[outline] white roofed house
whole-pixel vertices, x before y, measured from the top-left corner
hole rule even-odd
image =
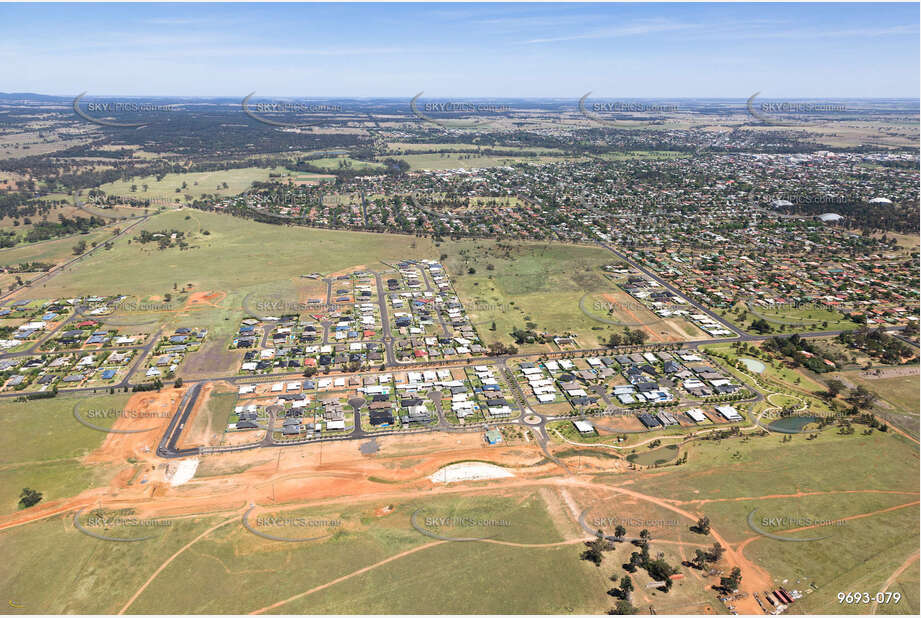
[[[727,405],[722,406],[716,406],[716,411],[729,421],[734,422],[743,420],[742,416],[741,416],[733,406]]]
[[[686,411],[687,416],[693,421],[698,424],[702,424],[710,422],[701,409],[691,409]]]
[[[591,423],[587,421],[583,420],[574,420],[573,424],[579,433],[583,435],[590,435],[595,433],[595,429]]]

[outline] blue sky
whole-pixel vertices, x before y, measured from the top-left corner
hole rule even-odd
[[[578,97],[591,90],[594,97],[746,97],[758,90],[766,97],[919,97],[919,4],[766,4],[185,4],[0,4],[0,92],[27,91],[66,95],[87,91],[94,95],[243,96],[255,90],[260,96],[409,97],[424,90],[427,97]]]

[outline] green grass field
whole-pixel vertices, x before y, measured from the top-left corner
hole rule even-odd
[[[454,496],[395,503],[393,511],[382,517],[373,514],[383,504],[369,503],[279,512],[286,517],[340,521],[329,539],[300,543],[285,543],[261,539],[242,528],[239,515],[191,546],[160,573],[127,611],[136,613],[246,613],[296,595],[401,553],[437,541],[414,530],[409,516],[420,507],[426,510],[416,521],[431,530],[424,517],[467,517],[506,522],[510,525],[483,528],[499,540],[527,544],[555,543],[564,539],[539,492],[532,490],[485,496]],[[541,612],[598,613],[608,607],[606,571],[579,560],[580,544],[538,548],[446,541],[373,568],[366,573],[280,606],[276,613],[442,613],[446,612],[503,613]],[[153,540],[128,544],[104,542],[79,534],[64,516],[0,533],[0,548],[8,558],[0,583],[13,599],[35,613],[115,613],[168,556],[221,518],[188,518],[174,521]],[[452,531],[442,526],[440,532],[450,535],[475,535],[473,527],[461,526]],[[304,536],[304,532],[277,527],[271,533],[285,537]],[[484,586],[493,587],[502,594],[483,594]],[[196,586],[183,585],[194,572]]]
[[[559,162],[563,160],[580,160],[571,158],[565,159],[550,156],[526,157],[500,157],[488,155],[480,155],[472,153],[439,153],[435,154],[408,154],[400,155],[400,159],[405,160],[413,170],[423,170],[463,169],[509,166],[519,163],[529,163],[536,164],[552,162]]]
[[[492,240],[454,242],[448,246],[446,266],[471,319],[487,342],[498,341],[513,342],[508,333],[515,328],[525,328],[528,322],[535,324],[535,330],[560,334],[568,330],[576,334],[580,345],[588,347],[597,345],[611,333],[622,332],[623,328],[598,322],[583,314],[579,305],[581,298],[588,292],[614,289],[602,275],[601,266],[616,261],[610,253],[599,248],[533,243],[503,243],[503,247],[512,246],[508,251]],[[489,330],[494,321],[496,325],[496,331]],[[472,267],[476,274],[468,274]]]
[[[771,572],[779,586],[810,592],[810,583],[818,586],[796,608],[797,613],[858,613],[859,608],[839,608],[835,594],[839,591],[879,591],[886,578],[917,548],[919,513],[917,503],[918,447],[901,436],[876,432],[869,436],[842,436],[826,430],[815,441],[799,435],[784,444],[778,436],[689,443],[683,449],[690,453],[687,465],[660,468],[636,486],[646,493],[684,501],[683,508],[710,517],[713,526],[733,544],[752,537],[758,537],[745,548],[745,555]],[[814,542],[784,542],[759,536],[748,526],[748,514],[758,508],[755,521],[779,516],[834,520],[865,514],[869,516],[839,524],[789,534],[795,538],[829,537]],[[918,612],[916,592],[901,609],[905,614]],[[773,534],[796,526],[762,527]],[[879,511],[904,506],[887,512]]]
[[[145,229],[152,232],[175,229],[191,235],[189,250],[175,248],[160,250],[152,243],[145,245],[122,238],[111,251],[100,252],[84,261],[80,266],[55,278],[55,288],[65,295],[88,292],[103,293],[163,294],[172,291],[174,283],[194,283],[197,290],[243,291],[270,283],[293,283],[302,274],[316,271],[328,273],[358,265],[374,270],[382,270],[387,268],[380,260],[394,260],[406,257],[431,257],[436,250],[428,240],[370,233],[329,231],[261,224],[229,216],[188,210],[159,213],[130,233],[132,238]]]
[[[443,253],[459,294],[486,339],[512,342],[507,333],[532,321],[537,328],[559,333],[561,324],[579,335],[581,345],[593,346],[621,328],[596,322],[580,312],[579,301],[587,291],[610,288],[599,267],[613,261],[609,253],[598,248],[531,243],[513,244],[510,251],[498,248],[494,241],[446,242],[437,247],[428,239],[357,232],[331,231],[261,224],[228,216],[183,209],[156,214],[129,236],[135,237],[143,228],[152,232],[174,229],[185,231],[189,237],[189,250],[159,249],[152,243],[143,245],[123,237],[110,251],[102,251],[55,278],[54,287],[61,296],[123,293],[150,296],[175,294],[174,285],[194,284],[194,291],[225,291],[229,294],[219,309],[194,312],[187,320],[218,329],[241,314],[243,298],[252,291],[296,295],[305,272],[329,273],[356,266],[377,270],[388,269],[384,263],[406,258],[437,258]],[[27,290],[32,298],[48,293],[44,289]],[[496,331],[488,331],[493,320],[497,325]],[[466,274],[472,266],[477,274]]]
[[[743,303],[739,303],[731,310],[718,310],[717,313],[742,329],[748,329],[754,319],[764,319],[772,328],[771,332],[778,333],[798,331],[852,330],[859,326],[840,312],[816,307],[794,307],[779,309],[771,309],[763,307],[747,306]],[[736,314],[739,309],[743,310],[743,314]],[[745,315],[744,319],[740,319],[740,315]],[[749,331],[758,334],[754,331]]]
[[[75,245],[80,241],[85,241],[88,249],[95,243],[103,243],[114,235],[115,229],[123,229],[126,223],[116,223],[102,228],[98,228],[86,234],[76,234],[61,238],[4,249],[0,249],[0,267],[7,266],[14,266],[24,263],[35,262],[52,263],[57,264],[75,257],[73,251]],[[23,277],[24,281],[30,277]]]
[[[334,156],[315,159],[308,159],[306,162],[310,165],[332,171],[336,171],[343,168],[357,170],[374,169],[378,168],[384,170],[383,166],[372,162],[362,161],[346,156]]]
[[[86,467],[79,461],[82,457],[103,443],[106,433],[90,429],[80,424],[73,416],[73,405],[79,402],[81,412],[93,409],[123,409],[129,394],[83,398],[61,398],[19,403],[6,401],[0,404],[0,418],[4,419],[5,430],[0,445],[0,514],[12,513],[19,508],[18,501],[20,490],[26,486],[44,493],[43,502],[74,495],[107,479],[112,471],[105,468]],[[91,418],[92,423],[102,426],[110,426],[114,417]]]
[[[890,403],[897,411],[907,414],[919,415],[919,399],[919,377],[915,375],[900,376],[884,378],[872,379],[861,377],[860,372],[846,372],[841,374],[848,380],[856,384],[861,385],[875,392],[883,399]]]
[[[140,177],[103,184],[97,188],[108,194],[139,199],[153,199],[166,200],[172,204],[178,199],[185,204],[185,195],[190,195],[194,200],[204,194],[214,194],[222,196],[236,195],[250,188],[253,182],[269,180],[271,173],[287,177],[297,176],[297,173],[281,168],[269,168],[252,167],[208,172],[169,173],[160,180],[154,176]],[[136,191],[131,191],[132,184],[136,187]],[[147,185],[146,192],[143,185]]]

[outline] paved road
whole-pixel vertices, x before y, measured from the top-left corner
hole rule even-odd
[[[37,283],[45,282],[56,275],[65,270],[70,266],[79,262],[97,251],[104,249],[105,243],[110,242],[122,237],[135,227],[150,218],[148,215],[137,220],[129,225],[118,234],[106,239],[95,247],[90,248],[89,250],[53,268],[34,279],[27,284],[9,291],[5,294],[0,295],[0,302],[3,301],[27,287],[35,287]]]
[[[390,333],[386,293],[381,275],[378,271],[375,276],[383,335],[382,341],[385,352],[385,366],[391,370],[433,367],[466,366],[478,363],[495,362],[516,399],[522,415],[517,419],[493,421],[464,427],[451,426],[446,420],[440,399],[433,399],[438,417],[438,425],[410,430],[364,431],[361,426],[359,410],[354,410],[355,428],[348,434],[288,442],[274,442],[271,424],[260,442],[230,447],[210,447],[178,449],[176,444],[199,396],[202,385],[211,381],[220,380],[235,384],[274,381],[292,377],[303,377],[302,371],[277,373],[266,376],[219,376],[186,381],[190,388],[170,422],[158,448],[158,454],[166,459],[207,453],[245,450],[267,447],[278,447],[333,440],[362,440],[380,436],[437,431],[448,432],[482,431],[486,427],[517,425],[530,429],[547,457],[569,473],[568,467],[549,452],[546,424],[552,421],[577,417],[544,415],[527,407],[526,398],[507,366],[508,360],[541,357],[544,353],[522,353],[498,356],[484,356],[446,361],[397,362],[393,350],[394,341]],[[770,339],[775,335],[753,335],[745,333],[716,314],[688,298],[679,290],[650,271],[607,245],[600,243],[604,248],[680,297],[736,334],[730,338],[715,338],[681,343],[582,349],[573,352],[583,355],[627,353],[643,349],[696,349],[700,346],[739,340],[752,342]],[[68,389],[60,392],[84,395],[115,388],[120,390],[131,386],[130,379],[158,343],[161,331],[157,331],[145,345],[114,348],[119,350],[134,349],[138,353],[124,379],[116,385]],[[100,245],[39,277],[44,280],[103,247]],[[0,355],[6,358],[31,355],[44,340],[40,339],[24,351]],[[844,331],[831,331],[800,333],[805,338],[835,336]],[[334,280],[327,279],[327,305],[331,304]],[[523,418],[531,413],[541,419],[535,424],[524,423]],[[323,322],[323,342],[328,343],[330,322]],[[0,398],[22,397],[24,392],[0,393]],[[149,217],[143,217],[117,235],[121,236]],[[917,345],[898,334],[900,328],[886,331],[913,345]],[[433,290],[428,275],[423,268],[423,277],[428,290]],[[750,387],[756,394],[752,401],[760,400],[764,396],[756,389]],[[442,328],[447,332],[447,326],[439,312]],[[76,313],[65,320],[65,325],[77,317]],[[611,400],[601,393],[602,399],[609,405]],[[263,337],[264,343],[268,336],[268,330]]]
[[[682,292],[650,270],[603,242],[599,242],[599,244],[614,255],[630,265],[661,285],[669,291],[683,299],[696,309],[712,318],[725,327],[738,335],[741,340],[750,341],[753,336],[749,335],[714,312],[706,308],[689,298]]]
[[[385,357],[385,363],[389,366],[398,365],[393,349],[394,342],[391,335],[387,304],[387,293],[382,280],[382,276],[380,272],[375,272],[374,275],[376,283],[379,309],[382,328],[382,342],[384,347]]]

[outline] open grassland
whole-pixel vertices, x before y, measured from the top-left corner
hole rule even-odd
[[[921,599],[918,594],[921,589],[919,574],[919,562],[917,558],[899,575],[895,579],[889,587],[889,591],[901,593],[903,601],[898,604],[880,604],[877,609],[877,614],[917,614],[921,608]]]
[[[758,319],[763,319],[771,326],[771,333],[781,334],[785,332],[798,331],[852,330],[860,326],[840,312],[816,307],[799,307],[769,308],[758,306],[750,306],[740,302],[731,309],[717,309],[716,313],[743,330],[756,334],[761,334],[748,328],[752,321]]]
[[[478,543],[445,543],[376,570],[363,578],[363,585],[358,590],[346,583],[330,587],[274,613],[304,612],[333,613],[377,613],[411,614],[418,613],[489,614],[602,613],[605,609],[607,583],[599,570],[577,562],[578,549],[570,546],[543,548],[521,548]],[[590,582],[595,584],[594,591],[589,588]]]
[[[173,204],[177,199],[182,203],[186,202],[185,196],[189,195],[194,199],[206,194],[225,196],[236,195],[250,188],[254,181],[268,181],[271,174],[284,178],[296,175],[296,173],[282,168],[270,168],[250,167],[235,169],[204,172],[170,173],[159,180],[154,176],[140,177],[103,184],[97,188],[108,194],[139,199],[164,200]],[[131,186],[135,186],[136,190],[131,192]]]
[[[174,248],[160,250],[154,243],[140,244],[124,238],[115,243],[114,249],[89,257],[79,266],[55,279],[55,287],[65,295],[89,292],[106,293],[162,294],[171,290],[174,283],[194,283],[197,290],[239,291],[273,282],[292,282],[302,274],[316,271],[327,274],[358,265],[374,270],[387,269],[381,260],[431,257],[435,250],[430,241],[408,237],[355,232],[330,231],[262,224],[230,216],[189,210],[160,213],[134,230],[130,236],[134,237],[142,231],[180,230],[191,236],[189,250]]]
[[[502,146],[489,146],[485,147],[479,144],[459,143],[415,143],[394,142],[386,144],[389,150],[402,153],[425,152],[433,151],[456,152],[465,152],[485,150],[494,150],[524,152],[529,152],[550,155],[564,154],[563,150],[554,148],[534,147]]]
[[[102,228],[97,228],[86,234],[76,234],[60,238],[3,249],[0,249],[0,267],[7,266],[13,266],[24,263],[36,262],[51,263],[55,264],[66,261],[74,257],[74,246],[82,240],[86,242],[87,248],[92,247],[94,243],[99,244],[104,242],[113,236],[117,230],[124,227],[125,223],[118,223]]]
[[[0,416],[4,421],[5,430],[0,441],[0,515],[15,511],[18,507],[19,492],[26,486],[43,492],[45,501],[71,496],[95,484],[110,473],[105,470],[85,467],[79,460],[102,443],[107,434],[81,425],[73,416],[73,406],[78,403],[85,419],[87,410],[122,410],[129,397],[127,394],[85,398],[57,398],[28,402],[0,402]],[[112,415],[92,419],[91,423],[105,427],[111,426],[115,419]]]
[[[918,415],[921,404],[919,397],[919,378],[918,374],[889,377],[884,377],[872,379],[862,376],[862,371],[849,371],[839,374],[848,381],[874,391],[897,411],[905,414]]]
[[[655,478],[644,480],[644,491],[680,500],[697,500],[754,497],[781,493],[843,491],[853,489],[882,489],[917,492],[918,446],[897,434],[875,432],[868,436],[856,434],[847,436],[838,435],[832,427],[813,440],[808,440],[805,434],[794,435],[788,443],[775,434],[765,437],[690,442],[682,448],[689,453],[687,464],[666,469]]]
[[[75,529],[72,523],[72,513],[0,532],[0,547],[8,567],[0,571],[0,585],[10,591],[9,595],[30,613],[43,614],[68,613],[117,613],[130,596],[164,560],[220,519],[200,518],[170,520],[170,525],[153,531],[155,538],[145,541],[128,543],[108,542],[87,536]],[[130,536],[115,528],[98,532],[110,536]],[[204,590],[197,586],[181,586],[188,590]]]
[[[370,169],[376,169],[385,170],[384,166],[372,162],[364,161],[345,156],[333,156],[315,159],[307,159],[306,163],[312,166],[321,168],[326,170],[335,171],[341,169],[363,170]]]
[[[11,159],[42,155],[63,150],[88,143],[89,139],[70,139],[40,138],[37,132],[30,133],[6,133],[0,134],[0,159]]]
[[[698,516],[709,516],[713,528],[750,560],[769,571],[778,585],[808,593],[794,608],[797,613],[867,613],[866,606],[841,607],[837,603],[837,592],[866,591],[873,595],[918,546],[918,446],[897,435],[875,432],[869,436],[840,436],[830,428],[813,441],[800,434],[785,443],[779,436],[690,443],[681,448],[689,453],[688,463],[648,473],[635,487],[641,492],[679,501],[682,508]],[[763,536],[749,526],[749,515],[754,511],[755,526],[766,532],[797,539],[825,538],[815,541],[785,542]],[[917,591],[907,594],[899,613],[918,613]],[[904,573],[901,586],[917,580],[917,570]],[[794,529],[820,521],[824,523],[809,530]],[[784,516],[787,521],[773,521]]]
[[[325,538],[296,544],[266,540],[244,530],[238,513],[176,557],[128,607],[128,613],[249,613],[291,598],[270,613],[322,612],[401,613],[471,612],[480,613],[562,612],[598,613],[608,606],[606,573],[579,559],[581,534],[558,528],[549,506],[537,491],[509,491],[498,495],[454,496],[387,504],[331,505],[319,508],[254,513],[248,521],[259,530],[258,517],[268,515],[338,523],[331,527],[272,526],[270,533],[288,538],[329,535]],[[109,543],[86,537],[74,529],[66,516],[0,532],[0,546],[9,560],[0,582],[12,597],[36,613],[117,613],[166,558],[222,519],[197,517],[171,520],[172,525],[156,530],[157,539],[135,543]],[[451,542],[427,537],[411,526],[411,515],[421,508],[417,523],[427,529],[436,530],[424,517],[469,518],[509,524],[477,526],[449,524],[436,528],[444,536],[491,536],[503,543]],[[196,586],[184,585],[195,572]]]
[[[473,153],[439,153],[435,154],[410,154],[402,155],[398,158],[406,161],[413,170],[428,170],[467,169],[510,166],[519,163],[529,163],[536,164],[563,161],[560,157],[544,155],[535,157],[512,157],[485,155],[480,155]],[[567,158],[572,161],[581,160],[577,158]]]
[[[616,262],[616,258],[602,248],[538,243],[514,243],[478,240],[445,244],[441,250],[448,255],[446,266],[451,274],[457,291],[470,317],[487,343],[495,341],[512,342],[509,333],[516,328],[525,329],[530,323],[535,331],[556,334],[572,331],[582,347],[598,346],[611,334],[624,332],[624,325],[607,323],[591,317],[591,311],[583,312],[580,306],[586,296],[618,293],[618,288],[603,276],[602,266]],[[662,321],[648,311],[642,317],[630,316],[630,321],[651,323],[660,331]]]
[[[713,528],[735,546],[740,543],[746,557],[771,572],[777,585],[809,593],[795,608],[798,613],[860,613],[859,607],[838,607],[836,592],[866,591],[872,594],[883,589],[883,583],[917,548],[919,519],[917,478],[919,465],[917,445],[897,435],[875,432],[869,436],[840,436],[831,428],[812,441],[799,434],[786,443],[778,436],[692,443],[682,448],[690,454],[687,465],[660,468],[637,484],[643,492],[680,501],[683,509],[710,517]],[[755,525],[766,532],[801,539],[825,538],[808,542],[785,542],[762,536],[749,526],[749,514],[755,511]],[[917,594],[909,594],[901,613],[917,613]],[[828,522],[809,530],[794,530],[817,521]],[[770,521],[784,516],[788,521]]]
[[[208,397],[191,420],[183,436],[183,445],[219,445],[238,399],[237,393],[227,389],[222,389],[210,393]]]

